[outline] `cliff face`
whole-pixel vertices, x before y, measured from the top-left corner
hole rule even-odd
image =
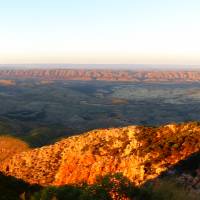
[[[91,80],[112,81],[119,81],[142,82],[196,82],[200,81],[200,71],[142,71],[120,70],[114,70],[92,69],[28,69],[24,70],[20,69],[2,69],[0,72],[0,78],[36,78],[48,80],[80,80],[87,81]],[[4,80],[4,85],[6,80]],[[15,84],[11,82],[10,84]]]
[[[75,136],[64,139],[52,145],[19,153],[1,162],[0,166],[0,170],[7,175],[11,175],[24,180],[30,183],[36,183],[44,185],[60,185],[85,181],[89,183],[93,183],[97,176],[112,173],[121,172],[132,181],[136,184],[141,184],[148,180],[156,177],[162,172],[166,170],[171,166],[184,159],[200,149],[200,126],[196,123],[188,123],[179,125],[173,124],[157,128],[153,128],[137,126],[130,126],[122,128],[101,129],[92,131],[79,136]]]

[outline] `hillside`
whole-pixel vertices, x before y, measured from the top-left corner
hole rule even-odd
[[[185,70],[177,71],[170,70],[162,71],[157,70],[145,71],[123,70],[96,69],[0,69],[0,78],[36,78],[48,80],[80,80],[87,81],[91,80],[110,81],[117,81],[140,82],[200,82],[200,71],[183,71]]]
[[[97,176],[103,176],[109,173],[115,173],[120,172],[135,184],[140,185],[148,180],[153,179],[180,161],[185,159],[194,153],[199,151],[200,147],[200,125],[197,123],[187,123],[183,124],[172,124],[155,128],[136,126],[130,126],[122,128],[99,129],[77,136],[70,137],[62,140],[52,145],[21,152],[1,162],[0,169],[4,174],[20,178],[30,183],[35,183],[43,185],[60,185],[83,182],[94,183]]]
[[[16,138],[11,137],[7,136],[0,136],[0,162],[1,162],[10,157],[11,157],[16,154],[21,152],[26,151],[29,149],[28,145],[24,142]]]

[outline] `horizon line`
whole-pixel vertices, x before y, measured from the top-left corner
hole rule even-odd
[[[163,66],[161,65],[166,66],[199,66],[200,68],[200,64],[175,64],[171,63],[169,64],[161,63],[163,64],[151,63],[148,64],[144,63],[146,64],[140,63],[0,63],[0,65],[135,65],[135,66],[137,65],[150,66],[154,65]]]

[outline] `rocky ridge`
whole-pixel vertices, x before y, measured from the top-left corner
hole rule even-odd
[[[200,82],[200,71],[183,71],[185,70],[177,71],[160,71],[156,70],[152,71],[144,71],[124,70],[120,70],[98,69],[23,69],[0,69],[0,78],[6,79],[7,78],[25,78],[23,79],[31,78],[35,78],[47,80],[77,80],[88,81],[92,80],[107,81],[118,81],[139,82]]]
[[[12,157],[5,160],[0,163],[0,171],[7,175],[11,175],[24,180],[32,184],[35,183],[43,185],[60,185],[83,182],[93,183],[96,179],[96,176],[102,176],[109,173],[115,173],[120,172],[134,183],[138,185],[156,177],[181,160],[185,159],[194,153],[199,151],[200,147],[200,125],[197,123],[186,123],[184,124],[172,124],[156,128],[137,126],[131,126],[120,128],[100,129],[91,131],[82,135],[69,137],[58,142],[53,145],[26,151],[16,154]]]

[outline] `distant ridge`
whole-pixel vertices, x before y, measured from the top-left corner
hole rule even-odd
[[[13,69],[5,68],[0,70],[0,78],[5,79],[18,79],[16,78],[23,79],[27,79],[31,78],[35,79],[52,80],[76,80],[89,81],[93,80],[104,81],[141,82],[200,82],[200,70],[162,70],[137,70],[105,69],[76,69],[68,68],[70,69],[63,68],[59,68],[55,69],[55,68],[50,69],[45,68],[41,69],[40,68],[30,69]]]

